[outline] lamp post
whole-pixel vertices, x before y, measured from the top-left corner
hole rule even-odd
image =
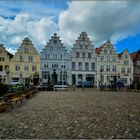
[[[39,76],[38,72],[35,72],[33,75],[33,84],[34,86],[38,84],[39,80]]]
[[[8,65],[5,70],[6,76],[6,84],[9,84],[10,82],[9,76],[10,72]]]
[[[101,74],[101,85],[103,85],[103,74],[102,76],[103,69],[100,70]]]
[[[130,58],[130,54],[129,56],[129,85],[131,85],[131,69]]]
[[[98,72],[98,55],[97,57],[97,90],[99,90],[99,85]]]

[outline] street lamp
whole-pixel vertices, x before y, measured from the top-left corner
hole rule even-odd
[[[129,56],[129,85],[131,85],[131,69],[130,58],[130,54]]]
[[[103,69],[100,70],[101,74],[101,84],[103,84],[103,74],[102,76]]]
[[[99,90],[99,85],[98,72],[98,55],[97,58],[97,69],[96,67],[97,71],[97,90]]]
[[[39,76],[38,72],[35,72],[33,75],[33,85],[37,85],[37,84],[39,81]]]

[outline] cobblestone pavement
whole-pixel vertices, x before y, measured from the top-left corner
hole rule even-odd
[[[60,138],[69,138],[73,139],[88,138],[106,138],[110,139],[115,138],[124,138],[122,139],[130,138],[128,139],[140,138],[140,93],[124,92],[112,92],[108,91],[100,92],[89,90],[82,91],[82,88],[74,91],[39,92],[31,99],[25,99],[22,105],[16,104],[13,109],[8,109],[6,113],[0,113],[0,139],[6,138],[21,139],[30,139],[39,138],[37,139],[51,138],[55,139]]]

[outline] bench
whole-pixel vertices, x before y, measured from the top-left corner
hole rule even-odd
[[[10,104],[11,108],[13,108],[13,103],[12,105],[13,102],[17,103],[18,99],[21,103],[22,105],[22,96],[20,91],[18,92],[5,94],[4,96],[6,104]]]
[[[62,87],[60,88],[56,87],[58,88],[54,88],[54,91],[67,91],[67,88]]]
[[[54,85],[53,89],[54,87],[54,91],[60,90],[63,91],[67,91],[68,87],[67,85]]]
[[[27,94],[26,98],[28,99],[32,97],[33,93],[33,91],[28,91]]]
[[[33,95],[34,93],[35,95],[35,91],[33,89],[29,89],[29,90],[25,92],[27,93],[22,96],[25,96],[26,99],[30,99]]]

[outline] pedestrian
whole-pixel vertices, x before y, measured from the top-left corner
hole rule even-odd
[[[84,83],[82,83],[82,89],[84,92]]]
[[[73,83],[73,91],[75,91],[75,85]]]

